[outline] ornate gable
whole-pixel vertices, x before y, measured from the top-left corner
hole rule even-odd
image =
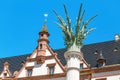
[[[29,77],[36,76],[49,75],[60,74],[65,72],[65,69],[64,68],[57,57],[57,54],[53,52],[49,46],[47,46],[47,48],[45,52],[45,54],[46,55],[37,57],[37,50],[34,51],[31,56],[27,58],[27,60],[21,69],[19,73],[16,77],[16,78]],[[42,61],[43,59],[43,63]]]
[[[4,79],[12,76],[12,75],[9,69],[9,63],[7,62],[4,63],[4,68],[1,74],[0,73],[0,78],[1,76],[3,80]]]

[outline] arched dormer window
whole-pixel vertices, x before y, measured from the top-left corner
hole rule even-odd
[[[103,56],[103,54],[101,52],[100,55],[98,57],[97,61],[98,67],[102,68],[103,67],[105,66],[106,60]]]

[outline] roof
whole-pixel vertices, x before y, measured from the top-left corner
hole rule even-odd
[[[106,65],[111,65],[120,64],[120,43],[115,41],[107,41],[105,42],[104,42],[92,44],[87,45],[83,46],[83,48],[81,49],[83,53],[85,59],[87,63],[91,65],[91,69],[92,68],[97,66],[97,62],[96,61],[101,51],[102,51],[102,54],[106,60]],[[0,72],[2,72],[4,63],[5,62],[7,61],[10,65],[10,70],[12,73],[13,75],[13,72],[17,70],[18,72],[22,66],[22,63],[26,61],[27,56],[29,56],[32,54],[24,54],[26,55],[15,56],[11,57],[3,58],[0,59]],[[59,55],[57,55],[61,62],[64,66],[66,65],[66,61],[64,57],[64,54],[66,50],[64,47],[63,49],[58,49],[53,51],[55,52]],[[98,54],[94,54],[96,51],[97,49]]]
[[[31,55],[32,54],[27,54],[23,55],[17,56],[2,58],[0,60],[0,74],[2,72],[4,67],[4,63],[7,62],[9,63],[9,69],[12,74],[15,72],[13,71],[19,71],[21,69],[22,65],[22,63],[26,61],[27,57]]]
[[[39,34],[41,33],[45,33],[44,32],[49,34],[46,24],[44,24],[42,29],[41,30]]]

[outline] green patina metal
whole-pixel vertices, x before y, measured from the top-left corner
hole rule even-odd
[[[61,28],[63,33],[64,33],[65,46],[67,47],[68,51],[80,51],[80,49],[81,49],[83,45],[83,41],[88,34],[93,30],[95,29],[93,28],[87,29],[87,27],[90,21],[91,22],[97,15],[94,16],[86,21],[83,21],[84,16],[85,12],[85,10],[82,10],[82,3],[80,6],[80,11],[79,9],[78,16],[76,22],[75,26],[74,24],[75,28],[73,29],[72,23],[71,25],[71,20],[68,15],[67,10],[65,5],[64,4],[64,9],[66,17],[66,21],[60,16],[58,14],[54,9],[53,11],[58,19],[59,23],[56,24]]]

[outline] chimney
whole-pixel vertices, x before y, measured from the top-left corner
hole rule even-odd
[[[120,39],[120,38],[119,34],[116,34],[115,37],[115,41],[119,41]]]

